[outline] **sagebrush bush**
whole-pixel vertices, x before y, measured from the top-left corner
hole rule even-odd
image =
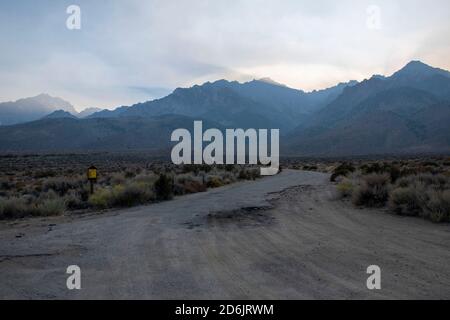
[[[173,186],[172,179],[168,176],[165,174],[161,174],[155,183],[155,188],[156,196],[158,200],[168,200],[172,198],[173,196]]]
[[[150,186],[151,185],[152,187],[158,178],[159,177],[152,172],[149,173],[141,173],[135,176],[132,181],[138,183],[142,183]]]
[[[352,182],[348,179],[343,179],[337,186],[338,193],[341,198],[344,198],[349,197],[353,194],[354,186]]]
[[[110,188],[102,188],[98,189],[90,196],[88,201],[90,205],[96,208],[103,209],[110,207],[110,203],[111,195],[112,192]]]
[[[450,222],[450,190],[439,191],[433,190],[428,192],[428,201],[424,210],[425,216],[430,218],[434,222]]]
[[[34,173],[34,177],[36,178],[40,178],[55,177],[57,174],[57,172],[51,169],[44,169],[46,170],[41,170]]]
[[[3,219],[11,219],[20,218],[24,217],[28,215],[27,205],[27,201],[23,198],[15,197],[11,197],[13,198],[5,199],[0,199],[1,200],[0,207],[0,218]]]
[[[243,180],[255,180],[255,179],[260,177],[260,171],[259,169],[251,168],[244,168],[239,172],[238,179]]]
[[[352,195],[352,200],[354,204],[360,206],[377,207],[381,207],[385,205],[388,199],[389,192],[389,188],[388,184],[390,179],[387,174],[371,174],[367,176],[364,176],[362,181],[360,185],[356,188]]]
[[[1,181],[0,179],[0,190],[9,190],[13,189],[13,186],[15,186],[11,183],[12,182],[6,179],[2,179]]]
[[[191,181],[185,181],[183,185],[184,192],[188,194],[191,193],[203,192],[207,191],[207,186],[204,184],[198,181],[193,180]]]
[[[402,187],[405,187],[419,183],[420,183],[426,186],[432,186],[436,188],[442,189],[450,187],[449,184],[449,178],[443,174],[437,174],[421,173],[423,174],[411,175],[407,176],[399,179],[397,184]]]
[[[337,178],[337,177],[342,176],[346,176],[346,175],[355,171],[355,167],[352,164],[344,162],[334,169],[330,179],[331,182],[335,182]]]
[[[33,211],[33,215],[38,216],[51,216],[63,214],[66,209],[66,207],[65,202],[63,198],[54,198],[52,199],[46,199],[36,205]]]
[[[134,182],[126,185],[117,185],[111,188],[102,188],[97,190],[89,199],[89,203],[94,207],[103,209],[113,207],[129,207],[140,204],[144,204],[156,199],[151,187],[147,184]]]
[[[111,175],[110,180],[111,185],[116,185],[123,184],[127,181],[126,180],[124,173],[120,172],[118,172]]]
[[[208,173],[209,172],[213,169],[212,168],[210,165],[202,164],[201,165],[197,164],[187,164],[183,165],[183,173],[192,172],[197,175],[201,171]]]
[[[206,191],[207,189],[206,182],[204,182],[206,179],[204,174],[196,175],[190,172],[188,173],[183,173],[177,176],[176,175],[173,191],[175,195],[180,195]]]
[[[112,189],[111,196],[108,203],[112,206],[125,207],[130,207],[139,204],[143,204],[152,200],[154,200],[154,194],[148,185],[143,183],[132,183],[124,186],[120,185],[116,186]]]
[[[236,181],[236,177],[233,173],[226,171],[224,172],[219,173],[222,181],[223,181],[224,184],[230,184]]]
[[[136,176],[136,172],[132,170],[127,170],[126,172],[125,170],[124,176],[127,180],[128,179],[132,178]]]
[[[424,202],[426,202],[424,196],[423,190],[419,190],[413,186],[409,186],[405,187],[399,187],[392,190],[389,196],[389,206],[394,213],[401,215],[419,216],[422,211]]]
[[[83,184],[81,180],[63,177],[50,177],[52,178],[48,178],[43,182],[42,186],[42,190],[46,192],[47,191],[52,190],[59,194],[60,196],[64,196],[69,190],[74,189],[80,188]]]
[[[391,192],[389,200],[389,207],[397,214],[413,216],[418,216],[438,222],[450,221],[450,190],[439,190],[439,188],[431,188],[425,185],[423,181],[417,181],[406,187],[398,187]]]
[[[224,185],[224,183],[220,177],[216,176],[210,176],[208,179],[207,183],[207,187],[212,188],[216,188],[220,187]]]
[[[402,173],[400,169],[396,163],[390,163],[384,162],[382,163],[376,162],[369,164],[365,164],[360,167],[361,172],[365,175],[368,175],[374,173],[378,174],[382,174],[385,173],[389,175],[391,182],[395,183],[398,178],[402,175]]]
[[[64,197],[65,204],[66,202],[67,209],[72,210],[87,209],[88,207],[87,198],[83,200],[83,197],[80,192],[79,192],[72,190]]]

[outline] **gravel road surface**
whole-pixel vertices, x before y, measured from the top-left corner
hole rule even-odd
[[[436,224],[416,218],[394,216],[381,210],[359,209],[334,197],[334,186],[328,182],[328,175],[322,173],[286,170],[279,175],[250,182],[243,182],[157,204],[78,217],[61,217],[0,223],[0,298],[37,299],[132,299],[405,299],[450,299],[450,225]],[[66,286],[66,267],[77,264],[81,269],[81,290],[68,290]],[[366,270],[369,265],[378,265],[381,269],[381,290],[368,290],[366,286]]]

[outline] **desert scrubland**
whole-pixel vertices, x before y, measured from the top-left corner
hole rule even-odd
[[[101,214],[65,215],[0,222],[0,269],[2,276],[0,294],[1,298],[38,299],[121,298],[180,299],[328,299],[446,299],[450,293],[449,251],[450,235],[448,223],[433,223],[423,219],[393,214],[389,208],[368,208],[340,199],[336,183],[330,181],[330,173],[284,169],[280,174],[251,181],[242,181],[201,192],[134,208],[105,211]],[[70,264],[81,267],[81,290],[68,290],[66,286],[66,269]],[[368,290],[366,286],[367,275],[366,270],[369,265],[378,265],[381,270],[381,290]]]

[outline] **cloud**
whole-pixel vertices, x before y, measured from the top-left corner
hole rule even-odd
[[[251,0],[226,2],[201,0],[187,1],[78,1],[82,14],[82,28],[79,32],[65,29],[66,9],[70,1],[24,1],[19,4],[0,3],[0,36],[3,43],[0,64],[0,99],[13,99],[45,91],[71,101],[80,109],[87,106],[111,107],[159,97],[164,91],[220,78],[247,80],[252,78],[269,77],[293,87],[309,90],[326,87],[338,82],[353,79],[360,80],[375,73],[389,74],[413,59],[421,59],[430,64],[449,69],[449,21],[447,15],[450,5],[447,0],[436,0],[432,4],[422,1],[348,1]],[[370,4],[380,7],[381,28],[376,30],[367,28],[367,8]]]

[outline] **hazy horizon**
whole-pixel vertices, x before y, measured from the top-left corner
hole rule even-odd
[[[449,52],[450,23],[447,17],[450,5],[447,1],[436,1],[431,5],[422,1],[377,1],[343,2],[323,1],[308,3],[301,1],[238,1],[231,3],[196,1],[185,3],[169,3],[160,1],[98,2],[80,0],[75,3],[69,0],[56,3],[51,1],[8,3],[0,3],[0,35],[3,45],[0,63],[0,101],[9,101],[44,93],[63,98],[73,104],[78,111],[87,107],[112,108],[161,97],[178,87],[186,87],[219,79],[236,80],[242,82],[268,77],[289,87],[309,91],[326,88],[350,80],[362,80],[376,74],[390,75],[412,60],[418,60],[435,67],[450,70]],[[81,7],[81,30],[70,30],[66,28],[67,7],[74,4]]]
[[[341,83],[348,83],[357,79],[350,79],[346,80],[321,88],[317,88],[309,90],[305,90],[302,88],[297,88],[291,87],[275,80],[269,77],[264,77],[266,78],[251,79],[247,81],[241,81],[234,79],[226,79],[224,78],[208,80],[204,82],[190,85],[182,88],[191,87],[197,85],[203,85],[207,83],[212,83],[223,80],[230,82],[234,82],[236,81],[242,84],[247,82],[254,81],[262,81],[270,83],[277,85],[288,87],[292,89],[301,90],[306,93],[310,93],[314,91],[318,91],[330,88],[335,86]],[[122,106],[131,106],[140,103],[162,98],[172,93],[176,88],[171,89],[166,89],[167,91],[159,96],[151,97],[146,100],[132,102],[129,104],[120,104],[112,106],[101,108],[102,109],[106,109],[113,110]],[[22,99],[29,98],[33,98],[40,95],[46,95],[55,98],[59,98],[65,100],[73,105],[71,101],[69,101],[64,97],[56,95],[51,92],[37,92],[37,93],[27,96],[18,97],[14,99],[7,101],[0,101],[0,103],[9,102],[14,102]],[[79,107],[73,106],[79,112],[83,111],[87,109],[96,108],[100,108],[91,106]],[[375,75],[375,74],[369,75],[360,80],[356,80],[359,82],[369,78]],[[387,77],[393,74],[376,74],[376,75],[387,76]],[[440,68],[439,66],[434,66],[430,65],[431,67]],[[403,66],[412,61],[409,61],[402,66]],[[424,61],[419,61],[421,62],[426,64]],[[401,68],[393,72],[400,70]]]

